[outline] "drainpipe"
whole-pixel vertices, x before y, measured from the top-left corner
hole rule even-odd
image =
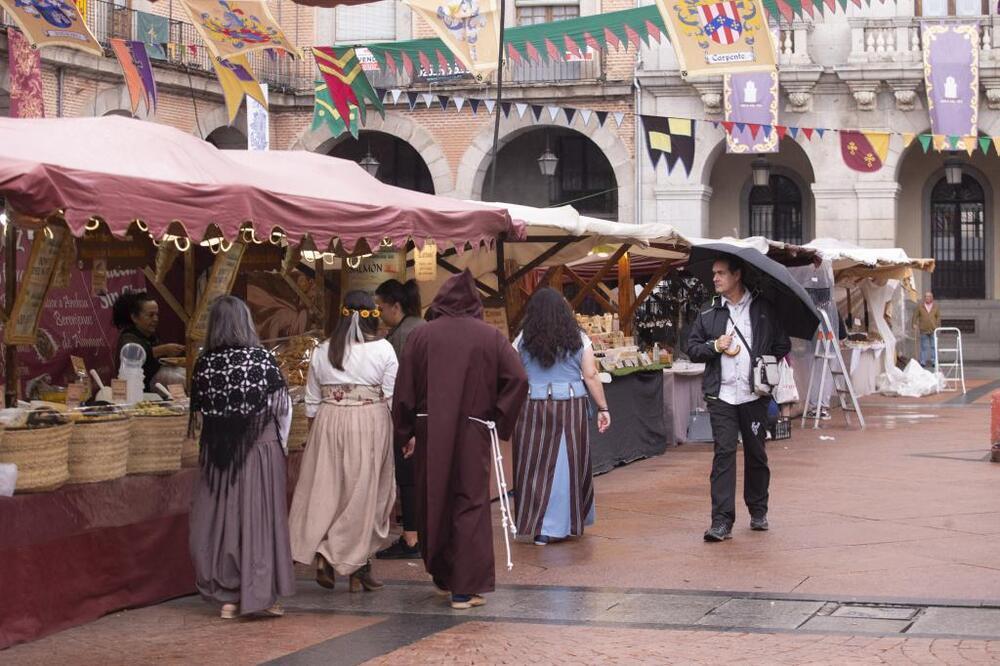
[[[61,118],[63,115],[63,103],[64,81],[64,67],[58,67],[56,73],[56,116]]]
[[[642,106],[642,92],[638,76],[638,71],[641,65],[641,53],[637,52],[636,63],[633,78],[635,100],[634,105],[634,115],[635,135],[634,140],[635,182],[635,224],[643,223],[642,212],[643,194],[642,179],[642,151],[643,133],[641,120]]]

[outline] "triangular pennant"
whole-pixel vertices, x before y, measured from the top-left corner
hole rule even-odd
[[[546,109],[548,113],[551,122],[555,122],[560,112],[560,108],[556,106],[547,106]]]
[[[721,123],[726,133],[729,134],[733,131],[735,124],[733,121],[722,121]]]
[[[505,118],[509,117],[512,107],[512,103],[508,102],[501,102],[500,106],[502,113]]]
[[[720,125],[720,121],[715,120],[711,121],[714,129],[718,129]]]
[[[564,107],[563,110],[567,121],[567,125],[572,125],[575,116],[577,111],[575,108],[568,107]]]
[[[461,111],[465,104],[466,100],[464,97],[457,97],[457,96],[452,99],[456,107],[457,111]]]
[[[595,113],[600,127],[603,127],[610,112],[606,111],[596,111]]]
[[[478,98],[473,98],[469,100],[469,104],[473,114],[477,116],[480,105],[483,101]]]
[[[918,140],[922,148],[924,153],[926,153],[929,151],[932,141],[933,136],[926,134],[922,134],[918,136]]]
[[[788,129],[793,139],[797,139],[798,134],[799,132],[799,128],[797,127],[789,127]]]
[[[198,46],[193,44],[187,46],[190,53],[193,57],[197,57],[198,55]]]
[[[379,101],[384,103],[387,91],[386,89],[382,88],[378,88],[374,88],[376,96]]]
[[[398,104],[400,98],[402,94],[402,91],[398,89],[393,89],[390,93],[392,97],[393,105]]]
[[[996,136],[991,140],[993,140],[994,148],[998,155],[999,157],[1000,155],[1000,136]]]
[[[756,123],[749,123],[748,126],[750,130],[751,135],[755,141],[761,129],[761,125]]]
[[[528,105],[524,103],[515,103],[515,108],[517,112],[519,118],[523,119],[524,116],[528,108]]]
[[[583,59],[583,55],[580,47],[568,34],[564,36],[564,43],[567,53],[578,59]]]
[[[788,131],[788,127],[781,125],[776,125],[775,128],[779,138],[779,140],[784,139]]]
[[[902,133],[903,141],[903,149],[907,148],[913,141],[917,135],[914,133]]]
[[[590,120],[592,116],[592,111],[588,109],[581,109],[579,112],[583,125],[585,126],[589,125]]]
[[[447,110],[448,104],[450,100],[450,96],[438,95],[438,101],[442,110]]]
[[[939,151],[946,150],[946,145],[948,140],[945,135],[936,134],[932,134],[932,138],[933,146],[934,150]]]
[[[988,137],[979,137],[978,140],[980,148],[984,155],[988,155],[991,143],[991,139]]]
[[[430,108],[433,102],[435,96],[431,93],[422,93],[421,98],[424,103],[426,108]]]
[[[542,111],[543,113],[543,107],[540,105],[531,105],[531,110],[536,122],[540,122]]]
[[[416,105],[419,99],[419,93],[407,91],[407,98],[410,111],[415,110]]]
[[[620,128],[624,120],[625,115],[624,112],[617,111],[619,112],[614,112],[613,116],[615,120],[617,127]]]
[[[967,154],[971,157],[974,153],[977,147],[976,136],[967,136],[963,138],[963,143]]]
[[[815,130],[819,137],[822,139],[826,130],[825,128],[816,128]]]
[[[770,138],[771,134],[773,130],[773,126],[768,124],[761,125],[761,130],[763,131],[765,138]]]
[[[735,128],[738,132],[742,132],[741,133],[745,131],[747,127],[746,123],[737,122],[736,124],[735,122]]]
[[[389,73],[395,76],[398,72],[397,66],[395,60],[392,55],[392,53],[387,51],[385,54],[385,61],[386,67]]]
[[[563,54],[549,38],[545,38],[544,43],[549,59],[554,62],[558,62],[564,60]]]
[[[814,129],[815,128],[801,128],[806,138],[806,139],[811,141],[813,135]]]
[[[525,51],[527,56],[530,61],[537,63],[541,63],[542,59],[540,54],[535,46],[530,42],[525,42]]]
[[[496,99],[484,99],[483,102],[487,108],[487,112],[491,115],[493,114],[496,106]]]
[[[952,150],[956,150],[961,137],[958,136],[950,135],[947,138],[947,142]]]

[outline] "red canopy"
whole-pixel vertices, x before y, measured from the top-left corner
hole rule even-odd
[[[137,218],[147,224],[152,235],[159,238],[173,221],[179,221],[195,241],[204,238],[210,225],[216,225],[227,239],[236,238],[243,223],[251,222],[262,237],[278,226],[295,242],[308,234],[320,249],[337,239],[350,251],[362,238],[373,248],[385,237],[398,245],[411,238],[419,244],[431,239],[440,247],[488,242],[502,234],[520,235],[505,210],[465,201],[423,194],[382,184],[353,162],[303,151],[248,152],[218,150],[209,143],[168,126],[116,116],[98,118],[60,119],[0,119],[0,193],[17,212],[43,218],[61,209],[73,233],[80,236],[91,217],[105,221],[113,233],[121,236]]]

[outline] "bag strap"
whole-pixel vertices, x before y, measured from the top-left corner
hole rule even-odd
[[[729,312],[728,317],[729,321],[733,323],[733,329],[737,334],[742,342],[747,351],[748,355],[750,355],[753,359],[753,354],[751,346],[746,340],[742,333],[738,327],[735,321],[732,317],[731,312]],[[728,312],[728,306],[727,309]]]

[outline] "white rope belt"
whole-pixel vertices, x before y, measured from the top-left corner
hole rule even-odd
[[[480,419],[469,415],[468,419],[483,425],[488,429],[495,463],[495,471],[499,492],[499,499],[506,554],[506,567],[509,572],[513,567],[511,545],[511,535],[516,535],[517,531],[511,508],[503,465],[503,457],[496,425],[494,421]],[[418,418],[427,416],[427,414],[416,414]]]

